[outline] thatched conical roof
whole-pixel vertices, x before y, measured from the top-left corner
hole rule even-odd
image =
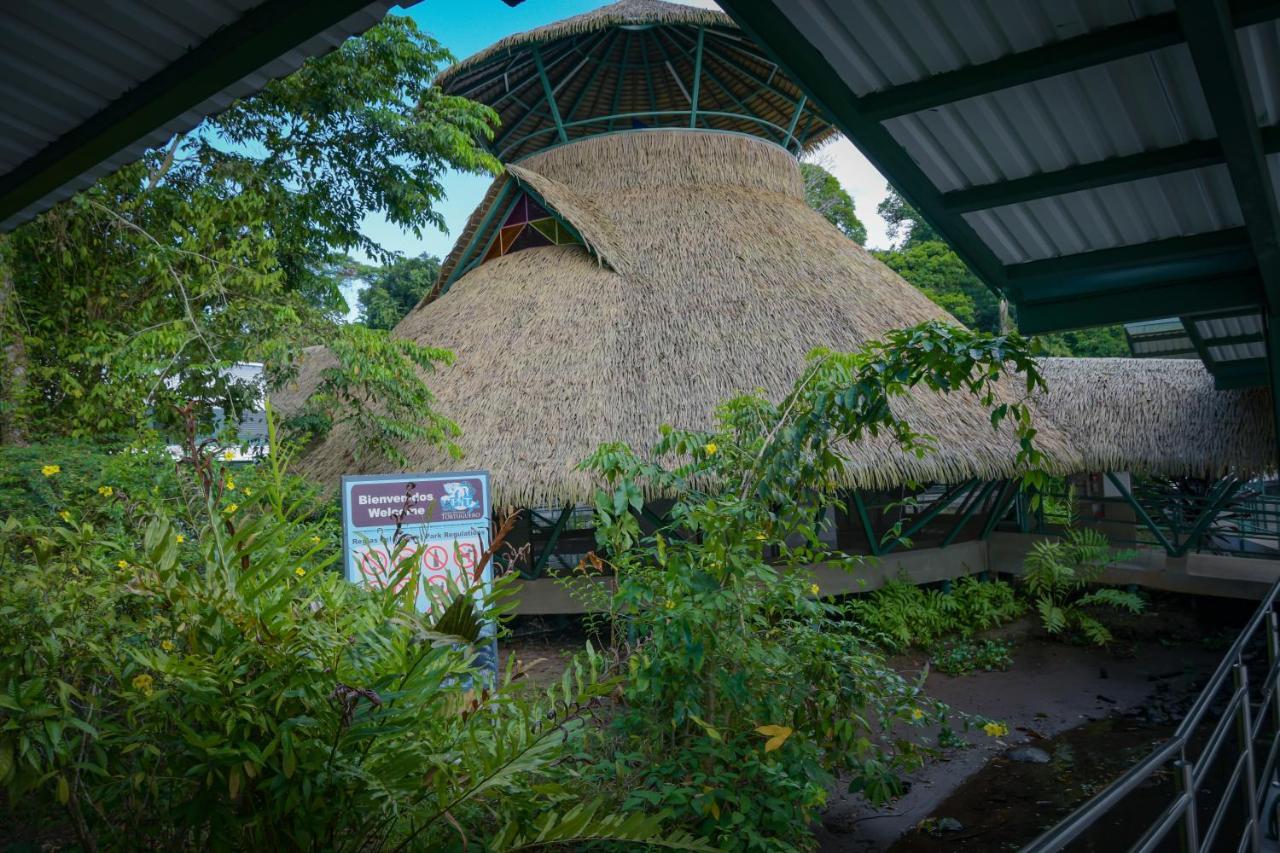
[[[569,219],[568,210],[589,210],[594,223],[575,222],[587,243],[610,244],[599,256],[578,245],[537,247],[488,260],[465,273],[445,294],[421,304],[400,323],[393,334],[455,351],[458,361],[428,378],[443,413],[460,423],[466,465],[490,470],[498,504],[538,505],[588,500],[596,483],[575,466],[601,442],[620,440],[642,449],[650,447],[663,423],[692,428],[709,424],[715,405],[736,394],[760,388],[776,398],[787,391],[815,346],[852,350],[890,330],[950,316],[806,206],[797,162],[782,148],[757,139],[723,133],[654,131],[586,139],[525,159],[515,179],[540,186],[545,200]],[[848,486],[882,487],[909,481],[946,481],[1013,476],[1016,445],[1008,431],[993,432],[986,410],[970,395],[919,393],[901,401],[901,411],[915,427],[937,437],[940,451],[919,460],[879,441],[854,447]],[[325,483],[353,470],[359,437],[341,426],[306,457],[305,469]],[[1059,470],[1080,470],[1082,461],[1067,438],[1046,421],[1037,439]],[[458,464],[434,447],[405,448],[413,470],[435,470]],[[316,357],[299,382],[304,388],[324,359]]]
[[[794,150],[814,147],[835,133],[834,128],[785,73],[722,12],[654,0],[621,0],[586,13],[508,37],[444,71],[435,81],[448,93],[484,102],[496,110],[502,122],[491,147],[504,162],[513,162],[545,148],[602,133],[660,127],[720,130],[759,136]]]

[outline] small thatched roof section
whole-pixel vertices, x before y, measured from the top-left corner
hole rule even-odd
[[[452,282],[470,266],[479,261],[502,226],[503,215],[518,193],[526,192],[545,208],[573,228],[588,251],[601,262],[618,271],[626,271],[627,256],[613,223],[599,211],[591,200],[558,182],[517,166],[507,166],[505,172],[494,181],[479,205],[469,218],[453,248],[443,262],[436,282],[428,296],[416,308],[421,308],[447,291]]]
[[[579,245],[545,246],[493,258],[468,271],[441,297],[406,316],[394,334],[455,351],[457,362],[428,376],[441,412],[460,423],[466,465],[491,470],[498,504],[538,505],[588,500],[598,483],[576,465],[602,442],[622,440],[643,451],[651,447],[664,423],[693,429],[709,425],[719,402],[759,388],[776,399],[789,389],[815,346],[853,350],[893,329],[948,315],[806,206],[797,163],[784,149],[753,138],[713,133],[654,131],[589,139],[525,160],[523,170],[593,203],[597,214],[609,222],[626,261],[617,270],[601,264]],[[919,392],[894,403],[915,427],[936,436],[940,451],[920,459],[877,439],[851,449],[848,485],[878,489],[911,481],[954,481],[1015,476],[1016,440],[1009,429],[992,430],[987,412],[972,395]],[[327,485],[353,470],[359,437],[341,425],[304,460],[307,472]],[[1046,420],[1038,440],[1062,473],[1081,469],[1080,459],[1063,435]],[[438,470],[459,464],[432,446],[405,447],[412,469]],[[1001,390],[1006,401],[1020,395],[1018,382]]]
[[[598,134],[661,127],[727,131],[759,136],[796,151],[814,147],[834,133],[834,129],[791,79],[722,12],[651,0],[622,0],[584,14],[506,38],[443,72],[436,81],[446,92],[486,103],[497,111],[502,122],[490,147],[505,162],[512,162],[552,146]]]
[[[1037,409],[1061,428],[1081,454],[1087,471],[1125,470],[1149,475],[1217,477],[1229,471],[1252,473],[1274,470],[1276,445],[1270,395],[1266,389],[1216,391],[1212,377],[1199,362],[1179,359],[1047,358],[1042,365],[1048,391],[1037,400]]]

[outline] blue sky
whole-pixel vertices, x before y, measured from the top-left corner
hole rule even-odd
[[[455,57],[462,59],[506,36],[581,13],[605,4],[605,0],[528,0],[514,9],[497,0],[424,0],[408,9],[394,12],[408,15],[452,52]],[[364,232],[388,248],[412,256],[427,252],[443,258],[452,247],[457,232],[480,201],[491,180],[489,176],[449,173],[443,181],[448,197],[438,208],[452,234],[429,229],[419,238],[388,223],[380,215],[366,218]],[[817,158],[853,196],[859,216],[869,228],[868,245],[880,247],[889,245],[883,222],[874,212],[875,206],[884,195],[885,181],[849,142],[840,139],[824,147]],[[714,7],[712,0],[677,0],[693,5]]]

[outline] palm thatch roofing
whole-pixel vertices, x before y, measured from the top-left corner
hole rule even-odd
[[[1216,391],[1213,377],[1199,361],[1180,359],[1079,358],[1048,358],[1042,367],[1048,390],[1036,400],[1038,411],[1064,431],[1082,457],[1087,470],[1215,478],[1231,471],[1251,473],[1274,470],[1275,431],[1270,392],[1264,388]]]
[[[757,135],[796,150],[817,146],[835,131],[816,106],[808,102],[797,85],[722,12],[651,0],[622,0],[581,15],[508,37],[443,72],[436,81],[446,92],[486,103],[497,111],[502,122],[491,148],[505,162],[514,162],[544,148],[601,133],[660,127],[707,129]]]
[[[490,469],[499,504],[539,505],[588,500],[597,483],[576,467],[600,442],[622,440],[643,451],[651,447],[663,423],[693,428],[709,425],[715,406],[731,396],[761,388],[774,399],[786,393],[816,345],[853,350],[893,329],[950,316],[806,206],[797,162],[785,150],[762,140],[713,132],[656,131],[591,138],[525,159],[512,179],[535,185],[562,216],[588,209],[591,220],[573,221],[588,244],[607,247],[597,256],[578,245],[546,246],[497,257],[471,269],[440,297],[426,299],[395,328],[395,335],[456,351],[458,361],[428,378],[443,413],[460,423],[467,465]],[[874,488],[917,482],[1014,476],[1016,442],[1008,430],[992,431],[987,411],[970,395],[919,393],[900,400],[900,411],[915,427],[936,436],[940,450],[920,460],[878,440],[852,447],[847,486]],[[360,436],[341,426],[304,458],[304,470],[326,484],[354,470]],[[1042,423],[1038,440],[1060,472],[1079,470],[1083,462],[1069,440],[1050,423]],[[435,470],[458,464],[434,446],[405,448],[412,469]],[[305,364],[299,384],[305,390],[326,362],[322,355]]]

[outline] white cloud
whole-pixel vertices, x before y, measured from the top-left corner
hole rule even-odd
[[[887,183],[876,169],[848,139],[842,135],[825,145],[809,159],[814,159],[834,174],[844,188],[854,199],[857,214],[868,230],[867,246],[877,248],[890,248],[890,242],[886,229],[886,223],[876,213],[876,207],[887,194]],[[720,9],[719,5],[711,0],[675,0],[682,4],[701,8]]]
[[[887,181],[858,149],[844,136],[840,135],[825,144],[808,158],[817,162],[833,174],[848,193],[853,197],[858,216],[868,230],[867,246],[875,248],[890,248],[891,242],[887,233],[885,221],[876,213],[877,205],[887,196]]]

